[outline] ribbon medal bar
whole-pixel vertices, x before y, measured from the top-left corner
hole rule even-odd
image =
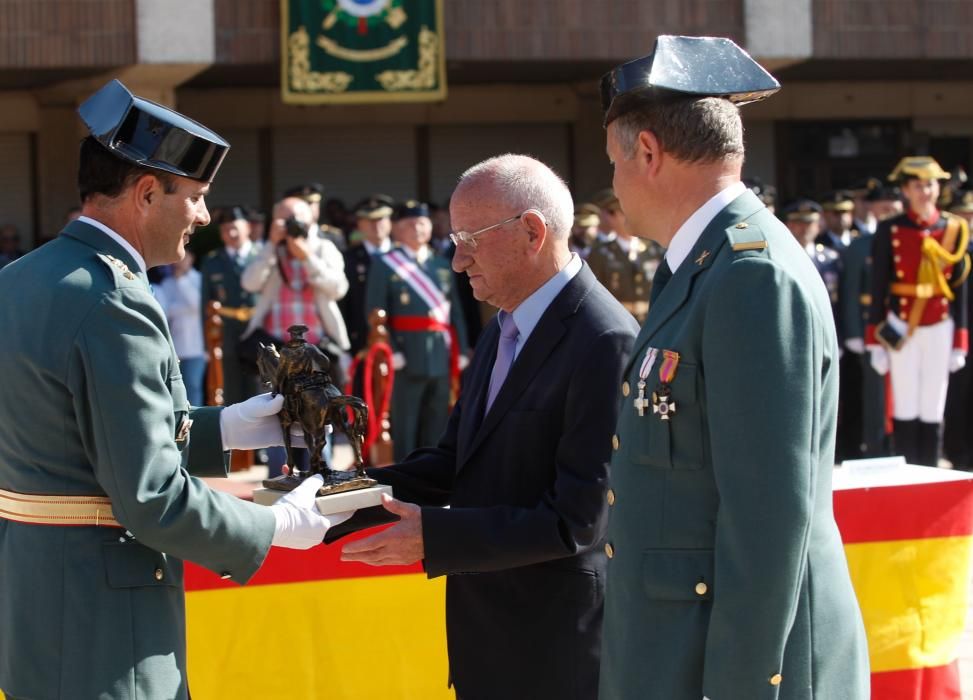
[[[660,383],[652,394],[653,413],[659,416],[661,420],[668,421],[676,411],[676,403],[670,400],[671,394],[670,383],[675,377],[680,359],[679,353],[669,350],[663,350],[663,359],[659,371]]]
[[[641,364],[639,372],[639,380],[637,384],[638,394],[632,403],[640,417],[645,415],[645,410],[649,408],[650,403],[645,394],[646,386],[646,379],[658,353],[658,348],[649,347]]]

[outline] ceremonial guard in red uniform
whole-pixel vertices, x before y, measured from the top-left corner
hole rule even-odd
[[[940,181],[950,177],[932,157],[919,156],[902,159],[888,179],[899,184],[909,205],[905,214],[880,222],[873,243],[873,276],[872,297],[865,340],[871,354],[871,364],[880,375],[890,371],[894,403],[894,448],[911,463],[937,466],[941,443],[941,432],[949,374],[965,366],[968,343],[965,282],[969,269],[968,253],[969,231],[966,221],[954,215],[940,212],[936,206]]]

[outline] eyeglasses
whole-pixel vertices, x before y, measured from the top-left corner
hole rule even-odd
[[[530,212],[540,217],[542,221],[546,223],[546,220],[542,212],[533,208],[529,208],[521,213],[504,220],[500,222],[472,232],[462,231],[452,232],[448,235],[454,244],[458,249],[461,245],[471,250],[475,250],[477,246],[477,238],[489,231],[498,228],[515,221],[520,220]]]

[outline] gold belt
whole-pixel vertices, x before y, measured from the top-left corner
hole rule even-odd
[[[644,315],[648,313],[649,307],[649,301],[625,301],[621,302],[622,306],[634,315]]]
[[[230,318],[242,322],[249,322],[252,317],[254,312],[253,307],[227,307],[223,306],[218,310],[218,314],[226,318]]]
[[[890,294],[901,297],[910,297],[920,299],[929,299],[939,295],[935,294],[935,289],[934,285],[930,283],[922,284],[892,283],[890,286]]]
[[[119,527],[123,527],[114,517],[110,499],[104,496],[49,495],[39,494],[23,494],[0,489],[0,518],[23,523],[49,525]]]

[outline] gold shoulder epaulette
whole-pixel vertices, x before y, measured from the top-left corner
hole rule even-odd
[[[135,276],[124,262],[117,258],[109,254],[99,253],[98,258],[111,268],[113,268],[116,272],[127,280],[134,280]]]
[[[734,252],[762,250],[768,248],[768,243],[759,227],[750,225],[746,222],[740,222],[726,229],[727,237]]]

